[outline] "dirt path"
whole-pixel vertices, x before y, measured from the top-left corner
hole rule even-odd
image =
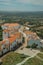
[[[21,65],[25,63],[25,62],[31,58],[33,57],[27,57],[29,58],[25,58],[25,60],[24,60],[20,63],[16,64],[18,65]]]
[[[37,56],[36,56],[39,60],[43,61],[43,59],[41,57]]]
[[[36,53],[29,57],[25,58],[26,59],[21,62],[15,65],[21,65],[25,63],[25,62],[31,58],[35,57],[39,52]]]
[[[40,52],[40,54],[43,54],[43,52]]]

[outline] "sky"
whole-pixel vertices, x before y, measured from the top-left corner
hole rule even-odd
[[[43,11],[43,0],[0,0],[0,11]]]

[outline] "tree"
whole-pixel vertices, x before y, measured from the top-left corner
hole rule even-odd
[[[0,41],[2,41],[2,29],[0,25]]]
[[[23,36],[22,40],[23,44],[25,42],[25,38]]]
[[[32,48],[37,48],[38,44],[33,43],[31,47]]]
[[[40,47],[40,49],[43,53],[43,47]]]

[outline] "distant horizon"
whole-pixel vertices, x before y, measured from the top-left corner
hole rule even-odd
[[[0,11],[1,12],[43,12],[43,11]]]
[[[43,12],[42,10],[40,11],[9,11],[3,10],[5,11],[1,10],[0,11],[1,12]]]

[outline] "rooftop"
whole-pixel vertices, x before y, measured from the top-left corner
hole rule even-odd
[[[17,32],[15,35],[11,35],[10,38],[8,38],[0,42],[0,46],[2,44],[6,44],[6,41],[9,41],[11,45],[13,41],[14,42],[16,39],[21,37],[21,33]]]
[[[21,37],[21,33],[17,32],[19,33],[14,34],[16,35],[11,35],[10,38],[8,38],[10,42],[11,43],[15,41],[16,39]]]
[[[29,31],[24,31],[25,34],[35,34],[33,32]]]
[[[5,23],[4,26],[10,26],[10,27],[14,26],[18,26],[20,24],[16,23]]]
[[[3,30],[3,32],[10,32],[8,31],[10,30],[7,29]]]

